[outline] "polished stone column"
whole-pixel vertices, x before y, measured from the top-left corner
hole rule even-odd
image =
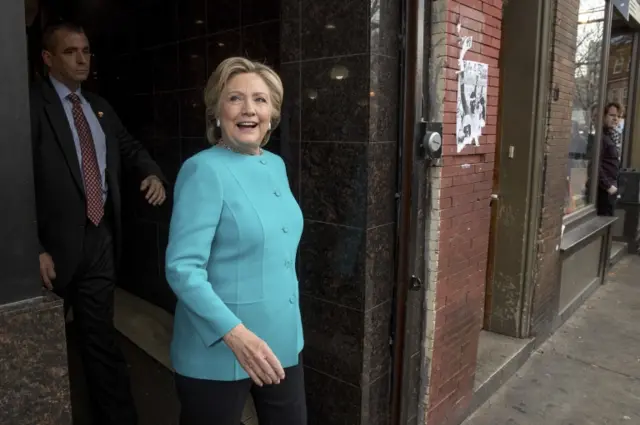
[[[71,423],[63,309],[60,300],[48,294],[43,294],[38,271],[38,248],[36,228],[30,130],[25,12],[24,0],[4,0],[0,6],[0,55],[5,62],[0,69],[0,197],[2,205],[0,211],[0,343],[0,424],[31,424],[62,425]]]
[[[41,287],[38,277],[38,254],[35,217],[30,129],[26,35],[26,28],[24,24],[24,3],[20,0],[8,0],[2,3],[0,21],[0,50],[6,66],[0,67],[0,183],[0,197],[2,204],[0,211],[0,239],[2,243],[0,250],[0,303],[7,303],[21,300],[39,295]]]
[[[288,116],[289,146],[298,166],[292,173],[292,182],[305,216],[305,227],[300,252],[301,303],[306,341],[304,356],[310,424],[387,424],[389,415],[390,359],[389,334],[391,318],[394,269],[395,195],[398,117],[399,65],[397,40],[400,4],[397,0],[359,1],[328,0],[321,2],[306,0],[282,0],[281,73],[285,87],[285,102]]]

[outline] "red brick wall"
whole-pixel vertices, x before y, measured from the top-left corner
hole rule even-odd
[[[435,329],[432,339],[431,369],[427,405],[427,425],[442,425],[451,423],[468,404],[472,395],[478,340],[482,324],[490,222],[490,195],[492,190],[497,128],[499,81],[498,59],[501,41],[502,0],[447,0],[445,6],[447,11],[439,16],[447,23],[437,26],[445,31],[445,48],[441,50],[446,56],[441,76],[444,80],[444,107],[442,111],[443,124],[444,158],[439,175],[434,181],[436,202],[433,207],[439,218],[439,236],[437,256],[437,277],[431,282],[435,288],[435,303],[431,321]],[[489,83],[487,105],[487,124],[483,131],[479,147],[466,146],[459,155],[456,149],[456,102],[458,86],[456,73],[460,51],[456,26],[460,22],[462,27],[460,35],[473,37],[473,48],[465,54],[465,59],[489,64]]]
[[[575,84],[574,80],[576,41],[578,20],[579,0],[557,0],[554,6],[551,57],[551,89],[559,89],[558,101],[550,97],[547,119],[547,134],[545,148],[545,178],[542,193],[542,209],[537,241],[537,263],[535,269],[536,286],[534,292],[532,311],[532,329],[534,334],[548,330],[557,313],[560,283],[560,260],[557,246],[560,242],[564,203],[567,187],[567,164],[572,127],[571,118]]]

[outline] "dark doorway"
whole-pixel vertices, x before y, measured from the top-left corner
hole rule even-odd
[[[39,57],[40,50],[39,39],[41,26],[59,19],[70,20],[83,26],[91,42],[92,54],[92,75],[84,87],[99,94],[110,102],[128,130],[145,145],[172,183],[184,159],[209,146],[204,135],[205,124],[202,97],[207,78],[221,61],[229,56],[242,55],[280,69],[280,0],[251,1],[219,0],[147,0],[128,2],[120,0],[98,1],[67,0],[61,1],[45,0],[42,4],[41,15],[31,31],[30,56],[36,79],[44,73]],[[127,183],[128,178],[124,175],[126,191],[123,204],[125,247],[123,269],[118,286],[172,313],[175,302],[174,296],[164,279],[164,252],[166,247],[171,206],[171,198],[160,208],[151,208],[140,198],[137,184]],[[267,148],[286,157],[279,134],[275,134]]]

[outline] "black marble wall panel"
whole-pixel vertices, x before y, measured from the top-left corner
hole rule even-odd
[[[0,98],[0,180],[5,183],[0,189],[2,204],[0,208],[0,238],[3,242],[0,248],[0,304],[17,301],[35,296],[40,293],[41,285],[38,270],[38,246],[35,222],[35,206],[30,135],[30,120],[28,86],[27,50],[24,15],[24,2],[16,0],[3,1],[0,17],[0,55],[13,65],[0,68],[0,83],[2,96]]]
[[[302,178],[301,167],[301,141],[300,137],[301,119],[301,101],[300,97],[301,67],[299,63],[290,63],[281,65],[280,75],[283,82],[284,92],[283,109],[278,133],[273,135],[275,141],[271,142],[279,146],[274,150],[281,155],[286,165],[291,187],[296,198],[300,203],[300,182]]]
[[[397,57],[400,37],[399,27],[399,23],[401,19],[401,9],[397,0],[372,0],[370,3],[371,12],[369,26],[370,24],[370,53],[377,54],[389,57]]]
[[[367,159],[369,171],[367,177],[367,182],[368,186],[366,207],[369,227],[379,226],[395,221],[396,205],[395,195],[396,191],[396,179],[397,142],[375,142],[368,145]],[[393,117],[393,112],[389,114]]]
[[[302,180],[301,203],[306,219],[321,222],[361,228],[366,227],[367,214],[368,162],[367,154],[369,146],[365,143],[316,142],[316,143],[302,142]]]
[[[287,137],[300,145],[300,203],[306,219],[299,260],[302,309],[306,339],[305,359],[310,424],[387,424],[388,420],[391,357],[389,342],[392,308],[395,234],[399,72],[397,39],[399,31],[400,2],[395,0],[367,1],[361,0],[313,2],[309,0],[282,0],[280,53],[284,82],[292,87],[287,99],[299,121],[289,129]]]
[[[370,32],[369,25],[371,17],[370,0],[326,0],[321,2],[310,0],[301,0],[301,13],[300,17],[301,27],[301,55],[303,60],[362,54],[368,55]]]
[[[282,63],[298,63],[301,59],[301,15],[302,5],[300,0],[281,0],[281,40],[280,51]]]
[[[47,293],[44,297],[39,297],[17,304],[0,306],[0,394],[0,424],[11,424],[69,425],[72,423],[63,308],[62,301]]]
[[[206,39],[207,41],[207,76],[212,74],[218,64],[228,57],[240,55],[242,52],[242,43],[241,32],[238,28],[209,35]]]
[[[178,32],[180,41],[196,37],[203,37],[207,32],[206,18],[207,14],[207,6],[208,2],[205,0],[190,0],[188,1],[180,1],[177,5],[178,14],[177,18],[178,22]]]
[[[370,116],[369,123],[369,140],[376,142],[386,142],[396,140],[398,132],[398,96],[400,84],[399,79],[399,64],[397,58],[380,55],[372,55],[370,59],[370,97],[369,112]]]
[[[302,62],[301,76],[302,94],[302,129],[301,138],[303,142],[329,141],[356,142],[360,143],[368,141],[369,123],[370,81],[370,58],[366,55],[358,55],[336,58],[329,58]]]

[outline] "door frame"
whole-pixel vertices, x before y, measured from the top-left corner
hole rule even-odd
[[[552,39],[551,34],[554,21],[553,0],[533,0],[529,2],[509,2],[504,5],[500,65],[500,90],[497,144],[486,282],[485,312],[484,329],[501,334],[519,338],[527,338],[531,331],[531,307],[533,299],[535,255],[537,251],[536,243],[543,199],[540,194],[544,185],[545,171],[544,146],[545,142],[551,71],[550,50]],[[532,89],[523,92],[523,87]]]
[[[426,242],[420,238],[428,224],[420,220],[418,210],[426,200],[425,160],[420,154],[419,144],[427,112],[424,101],[427,97],[424,91],[429,56],[425,51],[425,42],[430,36],[430,3],[425,0],[401,0],[402,8],[401,14],[400,87],[400,107],[397,162],[398,172],[398,192],[396,241],[394,302],[391,327],[391,383],[390,425],[404,425],[412,418],[419,417],[420,403],[412,394],[417,379],[422,386],[428,385],[416,373],[412,363],[415,359],[416,346],[420,357],[420,339],[415,334],[415,329],[421,330],[425,312],[423,307],[426,288],[424,283],[427,279],[421,246]]]

